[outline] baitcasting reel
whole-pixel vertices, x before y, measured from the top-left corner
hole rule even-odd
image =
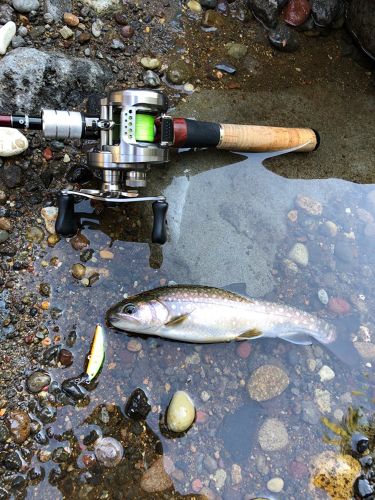
[[[138,189],[146,186],[146,174],[152,165],[169,162],[169,147],[189,147],[194,148],[213,147],[235,151],[253,151],[257,152],[274,151],[298,147],[300,152],[311,151],[319,146],[319,135],[312,129],[223,124],[171,117],[166,114],[168,107],[167,97],[160,91],[146,89],[130,89],[118,91],[114,91],[101,100],[101,110],[100,117],[92,117],[79,112],[50,110],[43,109],[40,117],[33,117],[25,115],[0,115],[0,127],[10,127],[24,129],[42,130],[45,137],[59,139],[99,138],[100,142],[98,146],[87,153],[88,165],[101,182],[100,189],[77,189],[60,191],[58,202],[58,217],[56,223],[56,233],[65,236],[72,236],[78,231],[78,222],[74,212],[74,197],[78,196],[109,203],[140,202],[153,201],[154,221],[152,235],[152,242],[163,244],[167,239],[165,222],[168,205],[163,196],[141,197]]]

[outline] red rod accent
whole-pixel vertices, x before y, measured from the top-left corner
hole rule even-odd
[[[0,127],[11,127],[12,124],[11,115],[0,115]]]
[[[173,146],[176,147],[182,147],[185,145],[187,138],[187,126],[186,122],[184,118],[173,118],[173,123],[174,139]]]

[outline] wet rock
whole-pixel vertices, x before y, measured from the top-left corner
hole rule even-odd
[[[86,268],[83,264],[77,263],[75,265],[74,263],[71,269],[71,272],[74,278],[80,280],[85,276],[86,272]]]
[[[76,341],[77,337],[77,332],[73,330],[68,333],[66,341],[66,345],[69,347],[73,347]]]
[[[180,85],[186,83],[192,76],[192,68],[189,64],[181,60],[173,62],[168,67],[166,75],[169,82],[176,85]]]
[[[6,469],[14,471],[20,471],[22,467],[22,460],[18,452],[16,451],[9,451],[11,452],[7,453],[3,461],[3,464]]]
[[[82,233],[78,233],[78,234],[70,239],[71,246],[76,250],[80,251],[82,250],[90,244],[90,241]]]
[[[283,24],[278,24],[275,29],[271,30],[268,34],[268,38],[272,45],[277,49],[283,52],[294,52],[299,49],[299,45],[298,40],[295,34],[287,25]]]
[[[364,51],[375,60],[375,9],[372,0],[352,0],[349,4],[346,16],[347,24],[349,29]]]
[[[366,498],[370,500],[374,498],[374,489],[367,478],[363,475],[362,475],[358,478],[357,478],[354,484],[354,492],[357,498],[364,499]]]
[[[8,21],[7,23],[3,25],[0,29],[0,55],[2,55],[6,54],[7,49],[16,33],[16,24],[12,21]],[[10,156],[13,154],[9,154],[7,155],[0,155],[3,156]],[[2,147],[0,150],[1,153],[1,149],[6,149]],[[6,134],[4,134],[5,136],[6,138]],[[7,130],[9,129],[4,129]],[[18,153],[13,153],[16,154]]]
[[[217,5],[217,0],[200,0],[201,6],[208,9],[215,9]]]
[[[356,349],[362,358],[369,361],[374,360],[375,360],[375,344],[374,344],[370,342],[358,342],[358,341],[354,343],[354,345]]]
[[[59,352],[58,357],[58,361],[59,361],[61,365],[68,367],[69,366],[73,363],[73,356],[72,352],[66,349],[61,349]]]
[[[292,261],[301,266],[307,266],[309,261],[309,255],[307,247],[302,243],[296,243],[292,248],[289,253],[288,256]]]
[[[6,419],[6,423],[14,441],[18,444],[22,444],[29,437],[30,433],[30,419],[26,412],[19,410],[12,410],[8,415]]]
[[[340,13],[340,7],[341,0],[312,0],[311,5],[312,15],[315,22],[318,26],[325,27],[329,26],[336,19]]]
[[[284,486],[284,482],[282,478],[278,477],[274,477],[267,482],[267,489],[272,492],[277,493],[281,492],[282,491]]]
[[[154,88],[160,86],[161,82],[160,78],[159,77],[156,73],[151,70],[148,70],[144,73],[143,78],[143,82],[144,82],[146,86]]]
[[[88,380],[86,373],[79,376],[62,381],[61,388],[64,393],[75,401],[79,401],[84,399],[87,396]]]
[[[328,309],[332,312],[336,314],[341,315],[346,314],[350,312],[351,308],[350,304],[345,300],[341,298],[337,297],[331,297],[328,302]]]
[[[374,462],[374,460],[372,456],[370,455],[366,455],[364,456],[359,458],[359,461],[364,468],[369,468],[373,466]]]
[[[4,112],[14,112],[15,108],[27,113],[39,112],[41,107],[55,109],[64,109],[67,101],[72,107],[81,104],[89,92],[103,92],[105,86],[112,76],[111,72],[94,61],[86,58],[70,58],[65,55],[55,51],[49,52],[40,51],[34,48],[22,47],[11,51],[2,59],[0,67],[0,85],[2,89],[0,96],[0,108]],[[44,76],[48,74],[55,76],[47,80]],[[33,68],[31,81],[30,68]]]
[[[216,460],[211,456],[210,455],[206,455],[203,461],[203,464],[206,469],[209,473],[214,473],[218,467],[217,464]]]
[[[225,45],[227,52],[229,56],[239,60],[240,59],[244,58],[247,53],[248,49],[245,45],[239,43],[231,42]]]
[[[217,490],[221,490],[224,486],[226,481],[227,474],[225,470],[221,468],[219,470],[218,468],[213,476],[213,481],[215,482],[215,486]]]
[[[329,391],[317,388],[314,393],[314,399],[318,409],[319,409],[321,413],[330,413],[331,411],[331,395]]]
[[[154,493],[164,491],[174,487],[171,479],[165,470],[163,462],[163,457],[160,457],[153,463],[149,469],[145,471],[140,481],[140,485],[143,490],[148,493]]]
[[[318,296],[319,300],[323,305],[327,305],[329,301],[329,298],[327,293],[326,290],[322,289],[321,288],[318,292]]]
[[[250,343],[251,342],[243,341],[242,343],[241,341],[236,351],[240,358],[245,359],[247,359],[251,353],[252,347]]]
[[[158,69],[161,65],[161,63],[159,59],[151,57],[143,57],[140,62],[143,67],[147,69],[152,70]]]
[[[354,248],[352,243],[350,239],[344,236],[345,237],[337,237],[334,252],[335,256],[342,261],[350,264],[354,262]]]
[[[273,28],[276,26],[279,12],[282,4],[279,0],[247,0],[248,5],[255,17],[267,27],[269,28]]]
[[[20,154],[28,148],[28,140],[21,132],[16,129],[8,128],[0,128],[0,157],[7,157],[14,156]],[[0,30],[0,38],[1,36],[1,31],[2,27]],[[1,52],[1,44],[0,46],[0,54]]]
[[[358,461],[349,455],[344,455],[340,454],[336,455],[331,451],[325,451],[313,459],[312,464],[312,471],[310,483],[313,488],[322,488],[331,498],[340,499],[350,499],[354,482],[360,473],[361,467]]]
[[[51,293],[51,287],[48,283],[44,283],[44,282],[39,285],[39,292],[42,296],[46,297],[50,297]]]
[[[29,13],[29,12],[38,10],[39,6],[39,1],[37,0],[12,0],[12,4],[14,9],[18,12],[23,13]]]
[[[201,23],[203,27],[210,28],[219,28],[225,25],[225,20],[223,16],[219,13],[213,10],[208,10],[203,15]]]
[[[229,12],[229,8],[228,1],[226,0],[218,0],[217,7],[217,11],[225,16],[227,16]]]
[[[86,32],[82,32],[78,37],[78,42],[82,45],[86,44],[87,43],[91,40],[91,36],[90,33]]]
[[[53,206],[48,206],[50,207],[45,207],[41,209],[41,215],[44,220],[47,231],[51,234],[55,234],[55,223],[57,219],[58,213],[58,208]]]
[[[132,339],[128,342],[127,347],[128,351],[133,352],[138,352],[142,350],[142,345],[139,341],[135,339]]]
[[[49,406],[43,406],[43,407],[36,410],[36,414],[39,419],[44,423],[51,423],[56,420],[57,411],[55,407]]]
[[[42,428],[41,430],[37,432],[34,436],[34,440],[39,444],[43,445],[43,446],[48,444],[49,440],[47,435],[45,431]]]
[[[92,249],[86,249],[82,251],[80,255],[80,259],[81,261],[86,263],[87,262],[91,259],[94,253],[94,250]]]
[[[30,392],[34,393],[38,393],[39,392],[49,385],[51,381],[51,377],[46,373],[44,372],[39,371],[32,373],[28,378],[26,382],[27,388]]]
[[[0,443],[4,443],[9,439],[10,435],[10,433],[7,427],[2,423],[0,423]]]
[[[71,167],[67,173],[67,180],[72,183],[76,183],[83,184],[90,181],[93,177],[93,173],[91,169],[84,165],[78,165]]]
[[[318,201],[314,199],[307,196],[302,195],[298,195],[295,200],[295,203],[297,207],[301,209],[308,214],[312,216],[319,216],[323,213],[323,208],[322,204]]]
[[[190,0],[187,2],[187,6],[191,11],[196,12],[201,12],[202,10],[201,4],[196,0]]]
[[[128,17],[124,14],[120,12],[117,12],[115,15],[115,21],[119,24],[124,26],[128,24]]]
[[[110,47],[115,50],[121,50],[125,49],[125,46],[122,41],[118,39],[113,39]]]
[[[55,449],[54,449],[52,453],[52,460],[58,463],[63,463],[68,461],[70,457],[70,453],[64,448],[63,447],[59,447]]]
[[[151,410],[151,406],[148,401],[147,397],[143,390],[138,388],[134,391],[133,391],[128,400],[125,407],[125,414],[130,418],[137,420],[145,420],[147,416]]]
[[[166,419],[168,427],[171,431],[179,433],[179,432],[183,432],[190,428],[194,421],[195,415],[195,409],[194,404],[189,395],[184,391],[177,391],[173,396],[168,408],[167,413]]]
[[[56,234],[50,234],[47,239],[47,243],[50,248],[54,247],[61,239],[59,235],[55,233]]]
[[[331,380],[335,377],[335,372],[329,367],[327,365],[323,365],[321,369],[319,370],[318,374],[320,378],[320,381],[323,382]]]
[[[299,26],[306,22],[310,15],[311,10],[311,6],[308,0],[290,0],[283,9],[282,14],[283,20],[288,24],[295,26]]]
[[[268,418],[262,425],[259,431],[258,438],[259,443],[263,451],[274,451],[282,449],[286,447],[289,440],[287,431],[285,426],[282,421],[274,418]]]
[[[356,432],[352,434],[351,442],[352,450],[357,453],[362,454],[369,448],[369,441],[368,437],[363,435],[363,434]]]
[[[256,401],[266,401],[280,395],[289,385],[289,377],[285,371],[277,366],[269,364],[267,365],[263,365],[253,372],[248,382],[247,387],[250,397]]]
[[[114,467],[118,465],[121,461],[123,457],[123,448],[120,442],[115,439],[111,437],[106,437],[100,438],[95,442],[94,448],[94,452],[97,459],[102,464],[107,467]]]

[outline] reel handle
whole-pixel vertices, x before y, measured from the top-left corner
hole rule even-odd
[[[151,238],[153,243],[163,244],[167,241],[166,220],[166,215],[168,208],[168,202],[160,200],[153,202],[152,206],[154,217],[153,227],[152,232]]]
[[[58,214],[57,219],[55,225],[56,233],[65,237],[69,237],[75,235],[78,230],[78,224],[74,210],[74,199],[73,195],[67,193],[61,192],[58,196]]]

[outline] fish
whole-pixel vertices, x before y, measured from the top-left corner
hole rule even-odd
[[[311,345],[313,339],[325,344],[333,343],[337,336],[335,327],[316,316],[295,308],[281,304],[252,299],[223,289],[206,286],[186,285],[174,285],[149,290],[125,299],[109,309],[106,316],[109,325],[116,329],[128,332],[156,336],[168,339],[194,343],[213,343],[245,340],[259,338],[280,338],[295,344]]]

